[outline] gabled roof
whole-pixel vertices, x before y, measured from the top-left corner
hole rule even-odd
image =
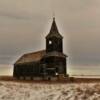
[[[60,34],[57,27],[55,20],[55,18],[54,16],[51,28],[49,34],[45,37],[48,38],[55,37],[59,38],[63,38]]]
[[[15,64],[19,64],[31,62],[35,62],[40,61],[43,56],[45,55],[46,51],[44,50],[39,51],[35,52],[24,54],[18,61],[17,60]]]

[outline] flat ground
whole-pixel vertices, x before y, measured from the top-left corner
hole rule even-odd
[[[100,78],[80,78],[74,77],[76,78],[72,77],[68,78],[69,79],[59,80],[50,80],[52,81],[44,80],[32,80],[28,79],[30,80],[26,80],[20,79],[21,80],[16,79],[11,76],[0,76],[0,80],[3,81],[7,81],[18,82],[22,82],[26,83],[24,82],[28,83],[32,82],[33,83],[91,83],[92,82],[93,83],[98,82],[99,83],[100,82]]]
[[[13,81],[9,81],[5,80],[7,81],[0,80],[0,100],[100,100],[100,84],[99,82],[95,82],[91,83],[93,82],[85,83],[87,82],[83,83],[85,82],[79,83],[65,83],[67,84],[63,83],[61,84],[57,83],[55,84],[51,84],[45,83],[47,84],[42,83],[42,84],[38,82],[38,83],[33,82],[29,82],[25,83],[20,81],[21,82]]]

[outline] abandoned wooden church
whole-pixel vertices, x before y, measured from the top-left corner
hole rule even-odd
[[[66,76],[67,74],[67,70],[66,66],[67,66],[66,62],[67,54],[66,56],[63,52],[63,38],[59,32],[57,28],[56,21],[55,23],[55,18],[53,18],[53,20],[51,28],[49,33],[46,37],[46,50],[43,50],[39,51],[26,54],[25,54],[19,59],[18,59],[14,65],[14,68],[13,75],[16,79],[17,78],[23,77],[25,79],[27,77],[31,77],[29,78],[34,79],[34,77],[55,77],[61,75],[62,75]]]

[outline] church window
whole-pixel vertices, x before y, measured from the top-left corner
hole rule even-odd
[[[52,44],[52,42],[53,41],[49,40],[49,44]]]

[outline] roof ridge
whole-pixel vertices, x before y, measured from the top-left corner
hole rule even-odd
[[[24,55],[33,54],[38,53],[42,51],[46,51],[45,48],[44,50],[34,51],[36,52],[30,52],[22,55]]]

